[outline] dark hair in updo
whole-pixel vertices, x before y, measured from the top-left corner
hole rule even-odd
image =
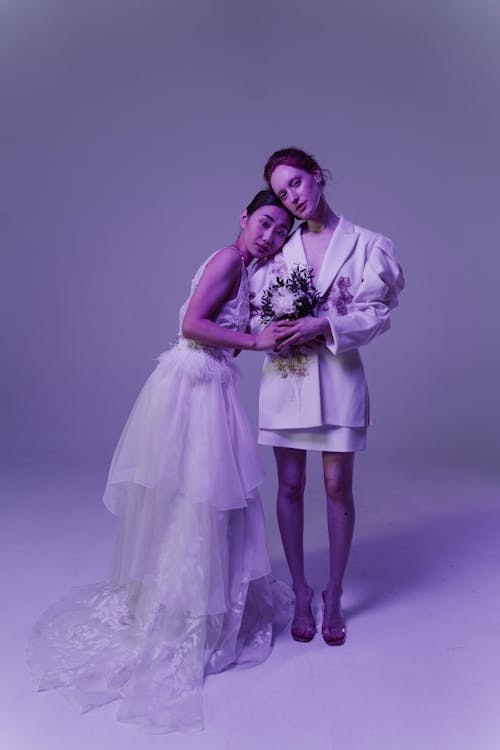
[[[322,175],[321,187],[325,187],[326,177],[329,177],[329,170],[322,169],[314,157],[300,149],[293,147],[287,147],[273,153],[266,163],[264,170],[264,178],[270,187],[272,174],[277,167],[281,165],[286,165],[301,169],[311,174],[318,172]]]
[[[292,213],[286,208],[273,191],[264,189],[258,192],[247,206],[246,211],[249,216],[263,206],[272,205],[283,209],[289,217],[292,225],[293,225],[294,217]]]

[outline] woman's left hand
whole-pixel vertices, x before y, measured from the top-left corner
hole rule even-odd
[[[321,336],[325,336],[330,330],[329,321],[324,318],[316,318],[311,316],[307,316],[293,321],[280,321],[276,324],[278,333],[279,342],[277,348],[277,352],[291,346],[298,346],[306,344],[316,339]]]

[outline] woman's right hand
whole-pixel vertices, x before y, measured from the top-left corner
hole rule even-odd
[[[256,350],[261,351],[275,348],[281,335],[278,322],[272,322],[265,327],[255,338],[256,346]]]

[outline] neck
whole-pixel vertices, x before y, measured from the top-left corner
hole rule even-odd
[[[240,235],[237,239],[232,246],[237,249],[243,259],[245,266],[248,266],[252,259],[252,257]]]
[[[327,229],[334,230],[339,222],[339,218],[329,206],[323,196],[322,196],[315,212],[306,222],[308,231],[314,233],[319,233]]]

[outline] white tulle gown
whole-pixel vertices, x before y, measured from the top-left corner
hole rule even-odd
[[[142,390],[123,431],[112,462],[104,498],[106,507],[121,518],[110,580],[75,590],[51,606],[36,624],[28,649],[28,662],[39,690],[56,688],[78,703],[82,711],[121,698],[118,719],[135,723],[150,732],[189,731],[203,728],[202,684],[206,675],[237,665],[253,665],[267,659],[275,632],[290,619],[292,598],[289,589],[271,578],[262,510],[257,488],[262,478],[254,440],[236,390],[238,374],[231,350],[202,347],[179,336],[177,343],[159,358],[159,363]],[[216,319],[221,326],[245,330],[249,314],[247,272],[242,263],[241,283],[236,297],[223,305]],[[193,280],[192,292],[207,264],[203,264]],[[187,302],[180,311],[181,325]]]

